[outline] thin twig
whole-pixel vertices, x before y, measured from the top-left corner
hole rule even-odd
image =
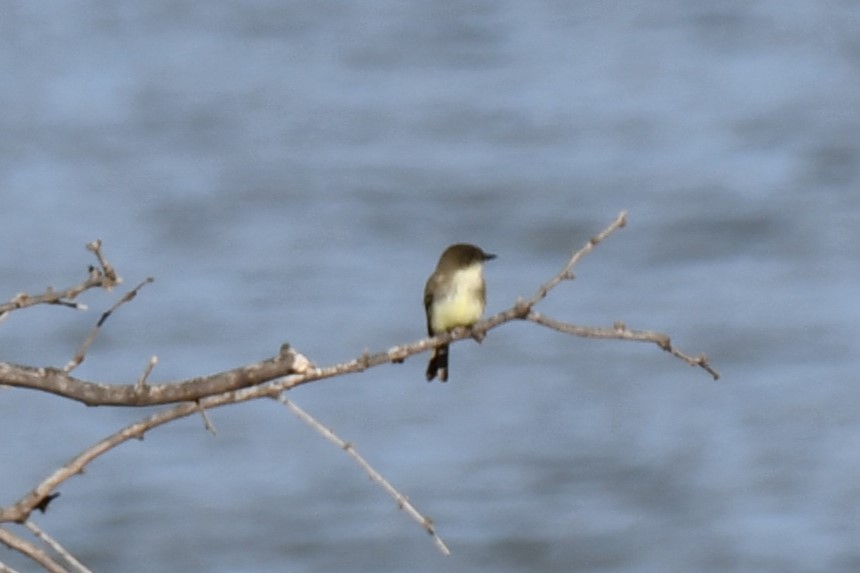
[[[79,573],[93,573],[90,569],[85,566],[60,544],[43,530],[36,525],[32,520],[28,520],[24,524],[33,534],[49,546],[63,558],[70,565]]]
[[[205,430],[209,432],[213,435],[217,435],[217,431],[215,427],[212,423],[205,409],[198,400],[197,403],[198,409],[204,423]]]
[[[135,386],[138,390],[142,390],[145,385],[147,380],[153,369],[158,362],[158,357],[154,355],[150,358],[144,371],[139,378]]]
[[[85,360],[87,351],[94,341],[102,326],[114,311],[122,305],[134,299],[141,288],[146,285],[154,281],[153,277],[149,277],[128,292],[122,297],[109,309],[103,313],[87,337],[73,357],[63,368],[63,372],[70,372]]]
[[[561,282],[565,280],[572,280],[574,277],[572,270],[577,263],[594,249],[594,247],[604,240],[612,233],[617,230],[626,226],[627,220],[627,216],[626,211],[622,211],[610,225],[598,234],[590,238],[586,245],[582,247],[573,253],[563,268],[558,274],[542,285],[539,288],[527,304],[531,307],[541,300],[545,298],[550,291]]]
[[[400,509],[404,511],[416,522],[420,525],[432,536],[437,547],[444,555],[449,556],[450,550],[438,534],[431,519],[423,514],[402,494],[361,456],[352,444],[341,439],[335,432],[318,421],[309,413],[281,394],[277,399],[283,404],[289,408],[295,415],[329,441],[346,452],[369,476],[372,480],[379,484],[395,501]]]
[[[80,284],[57,291],[49,286],[43,294],[31,295],[24,293],[19,293],[8,302],[0,305],[0,322],[11,312],[39,304],[59,305],[81,310],[86,310],[87,306],[81,303],[74,302],[74,299],[84,291],[98,287],[110,291],[113,287],[122,282],[115,269],[106,259],[101,250],[101,241],[97,240],[87,244],[86,248],[95,254],[99,262],[99,267],[89,266],[87,279]]]

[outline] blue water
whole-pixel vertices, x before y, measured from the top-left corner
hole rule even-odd
[[[487,269],[490,313],[507,307],[558,271],[570,253],[626,209],[631,222],[587,258],[538,310],[576,324],[606,326],[620,319],[632,327],[665,331],[686,353],[707,353],[723,377],[718,383],[653,347],[628,342],[575,339],[528,324],[510,324],[491,332],[481,347],[469,341],[453,346],[450,384],[424,383],[425,356],[297,389],[289,396],[353,444],[433,521],[453,552],[449,559],[344,455],[271,400],[210,411],[218,436],[207,434],[199,417],[182,420],[116,449],[61,486],[62,495],[37,522],[95,571],[347,571],[854,572],[859,568],[860,426],[858,263],[860,191],[860,53],[856,36],[860,15],[852,2],[508,2],[260,2],[6,2],[0,25],[0,299],[77,283],[93,260],[83,245],[98,237],[126,282],[116,292],[84,294],[89,313],[48,306],[15,313],[0,325],[0,360],[35,365],[65,365],[102,311],[147,275],[157,279],[110,319],[75,375],[89,380],[130,384],[157,354],[152,381],[169,381],[223,370],[271,356],[287,341],[322,366],[423,337],[422,285],[444,245],[469,240],[500,256]],[[84,406],[27,390],[0,390],[0,504],[10,504],[82,449],[150,412]],[[0,551],[0,562],[25,571],[34,567],[10,551]]]

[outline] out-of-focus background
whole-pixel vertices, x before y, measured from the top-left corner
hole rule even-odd
[[[68,482],[39,523],[95,571],[154,572],[372,571],[855,572],[860,568],[860,402],[857,293],[860,190],[860,15],[854,2],[537,2],[123,1],[5,2],[0,26],[0,298],[74,284],[93,260],[83,245],[97,237],[126,282],[118,293],[86,293],[87,314],[52,306],[15,313],[0,325],[0,360],[39,366],[65,364],[103,310],[146,275],[157,280],[111,318],[76,375],[100,382],[131,383],[154,354],[161,359],[150,379],[163,382],[218,371],[272,356],[287,341],[323,366],[424,336],[422,284],[448,242],[471,241],[500,256],[487,269],[489,312],[502,310],[557,271],[572,251],[626,209],[631,223],[586,259],[540,308],[558,318],[597,327],[621,320],[632,327],[665,331],[689,354],[707,353],[724,377],[717,383],[652,346],[577,339],[521,323],[492,331],[482,346],[467,341],[452,347],[451,382],[427,385],[423,378],[426,356],[299,389],[289,395],[356,446],[435,523],[454,553],[449,559],[343,454],[269,400],[210,412],[215,438],[191,417],[117,449]],[[0,390],[0,504],[8,504],[85,447],[148,412],[84,406],[26,390]],[[0,561],[26,571],[33,566],[4,549]]]

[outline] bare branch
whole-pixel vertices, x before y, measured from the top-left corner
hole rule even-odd
[[[707,357],[703,355],[695,358],[687,355],[673,347],[669,336],[663,333],[651,331],[633,330],[626,327],[623,323],[617,322],[610,328],[584,327],[556,320],[532,311],[525,318],[530,321],[564,333],[586,338],[603,339],[612,339],[654,343],[662,349],[683,360],[692,366],[699,366],[712,375],[714,380],[719,379],[719,373],[709,365]]]
[[[279,355],[253,364],[211,375],[198,377],[178,383],[169,383],[156,385],[136,383],[124,385],[102,384],[77,379],[57,368],[45,367],[38,368],[0,362],[0,384],[9,386],[27,388],[48,392],[81,402],[87,405],[140,406],[146,406],[190,401],[243,387],[257,385],[307,368],[309,361],[285,344]]]
[[[470,337],[480,338],[489,330],[511,320],[526,320],[575,336],[651,342],[675,356],[710,373],[715,379],[719,376],[704,355],[694,358],[674,348],[668,335],[656,332],[631,330],[619,322],[611,328],[583,327],[549,318],[534,311],[533,307],[562,281],[572,279],[575,265],[609,235],[626,224],[626,215],[623,211],[609,226],[573,254],[559,273],[541,286],[529,300],[516,300],[514,306],[474,325],[471,329],[461,329],[375,353],[366,351],[354,360],[318,369],[303,355],[284,344],[276,357],[216,374],[173,383],[150,385],[146,381],[158,358],[153,357],[144,373],[134,384],[122,385],[99,384],[76,379],[66,371],[54,368],[35,368],[0,362],[0,384],[46,391],[91,405],[146,406],[171,403],[177,405],[136,422],[98,442],[55,471],[13,505],[0,509],[0,521],[25,522],[34,509],[45,508],[58,486],[74,475],[80,474],[91,461],[130,439],[140,439],[150,430],[179,418],[198,413],[202,414],[206,428],[214,431],[205,410],[266,397],[278,399],[328,439],[342,448],[397,501],[398,505],[431,534],[442,552],[448,555],[448,549],[438,536],[431,521],[412,506],[406,497],[394,488],[356,452],[352,445],[344,441],[285,398],[281,394],[302,384],[364,370],[388,362],[402,362],[405,358],[444,344]],[[102,269],[90,271],[103,277],[107,283],[96,285],[108,288],[120,282],[115,272],[101,254],[99,242],[87,246],[96,253]],[[148,280],[140,284],[103,315],[78,354],[81,362],[97,331],[113,310],[133,297]],[[18,544],[17,538],[0,527],[0,542]],[[76,295],[67,293],[53,302],[64,304]],[[22,554],[33,555],[23,544]],[[45,568],[52,571],[66,571],[57,565],[58,569]]]
[[[425,516],[414,507],[407,497],[402,494],[362,457],[352,444],[341,439],[334,431],[320,423],[313,416],[285,397],[282,393],[277,399],[283,404],[289,408],[295,415],[325,438],[343,450],[368,474],[370,478],[381,486],[395,501],[400,509],[404,511],[415,521],[420,525],[432,536],[437,547],[444,555],[450,556],[450,550],[438,534],[431,519]]]

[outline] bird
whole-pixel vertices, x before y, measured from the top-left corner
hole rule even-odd
[[[496,255],[484,252],[481,248],[471,244],[458,243],[448,246],[440,257],[435,269],[426,282],[424,292],[424,305],[426,314],[428,335],[432,336],[451,331],[459,327],[470,327],[480,320],[485,308],[486,298],[486,288],[483,273],[484,262],[494,259]],[[429,362],[426,373],[426,378],[428,382],[438,377],[441,382],[448,381],[448,366],[449,344],[444,344],[435,348]]]

